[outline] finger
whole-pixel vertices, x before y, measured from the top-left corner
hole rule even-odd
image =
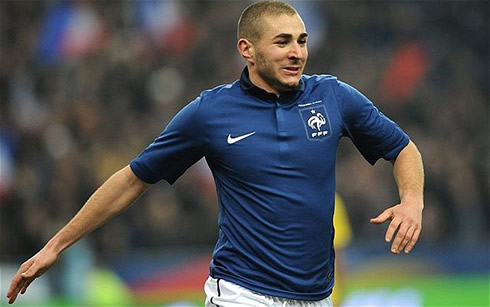
[[[9,291],[9,295],[7,296],[9,299],[9,304],[11,304],[16,300],[16,296],[17,298],[19,292],[23,286],[26,280],[22,279],[20,281],[16,283],[15,288]]]
[[[11,296],[8,296],[8,303],[11,304],[15,302],[17,296],[17,292],[16,294],[12,294]]]
[[[408,245],[412,241],[413,237],[413,236],[415,232],[416,227],[412,227],[414,226],[410,227],[409,228],[405,236],[405,237],[400,246],[399,249],[400,253],[403,249],[405,249],[405,253]]]
[[[370,219],[370,223],[377,224],[381,224],[388,220],[392,218],[392,210],[390,209],[384,210],[381,214],[374,218]]]
[[[21,286],[23,285],[23,278],[19,272],[18,272],[13,279],[7,292],[7,297],[11,297],[19,291]]]
[[[27,279],[22,288],[21,289],[20,293],[23,294],[25,294],[26,291],[28,286],[32,283],[32,280],[33,282],[35,278],[30,278],[32,279]]]
[[[408,242],[411,238],[412,237],[408,235],[410,228],[403,223],[401,223],[392,245],[392,252],[398,254]]]
[[[7,297],[9,298],[13,295],[14,291],[16,288],[21,279],[21,277],[17,278],[17,276],[12,279],[12,280],[9,288],[7,292]]]
[[[414,246],[417,242],[421,232],[421,230],[420,228],[416,228],[413,235],[411,240],[407,245],[405,249],[405,253],[407,253],[407,254],[412,250]]]
[[[390,242],[393,238],[394,233],[395,233],[399,226],[401,222],[399,219],[396,218],[392,220],[387,229],[385,237],[386,242]]]
[[[33,263],[29,268],[28,270],[21,274],[21,275],[24,279],[24,283],[23,284],[21,288],[20,286],[20,293],[23,294],[26,292],[27,288],[32,282],[33,280],[39,276],[38,271],[40,270],[36,267],[36,263]]]
[[[7,293],[7,297],[9,298],[9,303],[13,303],[26,282],[25,272],[29,270],[32,266],[33,261],[32,260],[28,260],[21,265],[13,278]]]
[[[39,270],[38,265],[35,263],[32,265],[25,271],[20,275],[24,278],[30,279],[28,278],[33,278],[37,277],[37,274]]]
[[[11,283],[7,292],[7,297],[9,300],[9,304],[12,304],[16,299],[19,293],[24,286],[26,282],[26,278],[25,273],[31,269],[33,265],[35,256],[28,260],[21,264],[21,265],[15,275],[12,279]]]

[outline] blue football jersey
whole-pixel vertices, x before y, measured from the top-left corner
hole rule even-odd
[[[341,137],[348,136],[364,157],[373,165],[380,157],[392,161],[409,142],[408,136],[392,121],[385,116],[364,96],[354,88],[328,75],[303,76],[297,89],[279,97],[254,86],[251,82],[246,68],[238,81],[205,91],[176,115],[158,138],[129,164],[138,177],[149,184],[164,179],[171,184],[200,158],[205,157],[214,177],[219,205],[219,238],[214,250],[210,268],[210,276],[224,279],[261,294],[300,300],[320,300],[330,295],[333,287],[334,260],[333,239],[334,234],[333,223],[336,152]]]

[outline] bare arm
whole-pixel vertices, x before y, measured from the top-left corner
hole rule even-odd
[[[398,254],[401,250],[405,249],[405,253],[409,253],[419,238],[422,226],[422,212],[424,205],[423,197],[424,181],[424,172],[422,159],[420,153],[414,143],[411,141],[400,153],[393,163],[393,174],[398,187],[401,202],[398,205],[388,208],[377,217],[370,220],[371,223],[380,224],[388,220],[391,220],[387,230],[385,240],[389,243],[393,238],[394,234],[398,230],[392,244],[391,251]]]
[[[23,294],[32,281],[46,272],[57,260],[63,251],[75,243],[87,234],[106,222],[111,218],[125,210],[147,189],[148,185],[139,179],[127,165],[108,179],[89,199],[76,215],[34,256],[22,264],[14,277],[8,290],[7,295],[10,304],[14,302],[19,292]]]

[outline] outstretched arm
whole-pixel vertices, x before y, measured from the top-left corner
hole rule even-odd
[[[410,252],[418,240],[422,226],[422,212],[424,205],[423,197],[424,181],[424,173],[422,159],[420,153],[414,143],[411,140],[408,145],[401,151],[393,163],[393,173],[399,192],[401,202],[397,205],[387,209],[377,217],[369,221],[374,224],[381,224],[388,220],[391,220],[387,230],[385,238],[386,242],[390,242],[393,238],[395,232],[397,232],[392,244],[391,251],[397,254],[404,249],[406,254]]]
[[[46,272],[57,260],[62,252],[82,238],[84,236],[106,222],[112,217],[120,213],[126,209],[147,189],[148,185],[139,179],[127,165],[112,176],[94,193],[80,210],[67,225],[66,225],[35,255],[22,264],[13,279],[8,290],[7,295],[10,304],[15,301],[19,292],[23,294],[32,281]]]

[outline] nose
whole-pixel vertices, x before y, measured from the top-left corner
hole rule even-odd
[[[305,51],[304,49],[305,47],[296,42],[292,44],[291,45],[288,55],[288,58],[293,59],[304,59],[305,55]]]

